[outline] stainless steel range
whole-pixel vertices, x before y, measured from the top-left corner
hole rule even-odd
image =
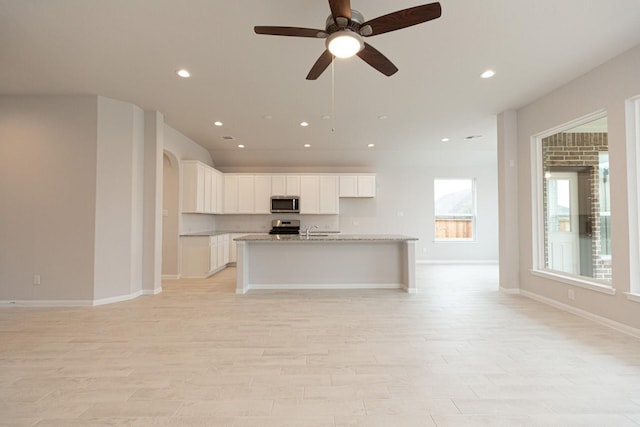
[[[295,234],[299,234],[300,230],[300,220],[272,220],[272,228],[268,233],[273,235],[282,234],[289,234],[287,235]]]

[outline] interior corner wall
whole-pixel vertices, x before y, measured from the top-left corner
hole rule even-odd
[[[518,173],[517,112],[512,110],[498,114],[497,128],[498,132],[498,186],[499,198],[499,278],[500,288],[507,291],[517,289],[519,285],[519,273],[518,204]]]
[[[98,108],[96,174],[95,256],[94,301],[125,298],[141,290],[142,284],[142,210],[143,148],[143,126],[144,116],[142,110],[131,104],[98,96]]]
[[[0,301],[28,301],[34,303],[43,301],[86,302],[93,300],[94,256],[94,223],[96,204],[96,149],[97,103],[95,96],[0,96]],[[34,285],[34,275],[40,275],[40,285]]]
[[[518,185],[520,289],[555,302],[638,329],[640,325],[639,307],[637,302],[629,301],[624,293],[630,290],[630,266],[627,179],[626,122],[625,100],[640,94],[640,81],[638,74],[640,67],[640,45],[630,50],[532,103],[518,110],[518,162],[519,166]],[[610,159],[612,254],[613,287],[617,290],[613,296],[586,289],[573,287],[575,300],[568,300],[568,289],[571,285],[534,275],[529,271],[533,268],[532,213],[532,136],[542,133],[566,123],[601,110],[606,110],[608,118],[609,153]]]
[[[162,162],[164,142],[164,116],[158,111],[146,111],[143,118],[144,124],[144,148],[143,152],[144,174],[144,194],[142,198],[144,206],[143,251],[143,267],[142,283],[143,293],[150,294],[158,293],[161,289],[162,249],[162,201],[163,175]]]

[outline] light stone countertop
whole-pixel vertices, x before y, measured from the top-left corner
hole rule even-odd
[[[234,239],[235,241],[258,242],[292,242],[321,241],[334,242],[357,241],[415,241],[419,238],[409,236],[401,235],[373,234],[327,234],[311,233],[308,239],[305,234],[295,235],[275,235],[253,234],[242,236]]]
[[[231,231],[215,231],[193,232],[189,232],[180,234],[180,237],[203,236],[214,236],[228,234],[251,234],[264,233],[268,233],[268,231],[262,231],[252,230],[248,231],[242,230],[233,230]]]

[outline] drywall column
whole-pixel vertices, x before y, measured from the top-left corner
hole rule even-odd
[[[144,125],[144,222],[143,245],[143,294],[155,294],[161,292],[162,240],[162,200],[164,132],[164,118],[162,114],[156,111],[146,111]]]
[[[517,141],[517,111],[506,111],[498,115],[497,123],[498,139],[497,143],[498,167],[499,217],[499,283],[500,289],[506,292],[516,292],[519,288],[519,239],[518,202],[518,169],[517,156],[518,152]]]
[[[142,219],[143,207],[140,200],[142,189],[142,131],[143,111],[133,104],[98,96],[97,152],[96,161],[96,185],[94,285],[94,304],[108,303],[131,298],[140,294],[142,278],[141,268],[142,258]]]

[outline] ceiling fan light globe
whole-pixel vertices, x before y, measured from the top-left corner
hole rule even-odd
[[[326,42],[326,47],[335,57],[342,58],[349,58],[355,55],[364,48],[364,43],[360,35],[351,31],[344,30],[342,31],[338,31],[330,35]]]

